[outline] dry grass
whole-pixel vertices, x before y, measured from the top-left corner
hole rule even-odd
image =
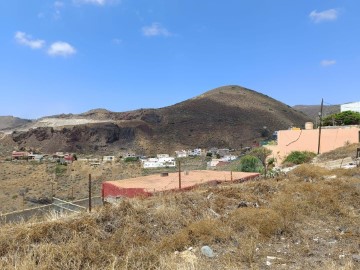
[[[0,269],[7,269],[258,269],[265,269],[268,256],[277,257],[271,261],[273,269],[280,267],[287,269],[358,269],[360,265],[351,259],[351,254],[357,254],[360,241],[360,188],[359,169],[330,171],[305,164],[286,177],[275,179],[267,179],[241,184],[223,185],[216,187],[202,187],[190,192],[180,193],[163,193],[148,199],[139,199],[125,200],[116,206],[105,206],[90,214],[85,213],[77,216],[61,217],[59,219],[15,225],[5,225],[0,228]],[[204,257],[200,251],[201,245],[210,245],[217,256],[211,259]],[[248,202],[248,207],[239,207],[239,202]],[[335,179],[326,176],[337,175]]]
[[[360,143],[356,143],[358,144],[352,144],[341,147],[329,152],[322,154],[317,158],[319,162],[322,162],[332,160],[342,159],[350,156],[351,157],[355,158],[356,156],[356,149],[360,147]]]

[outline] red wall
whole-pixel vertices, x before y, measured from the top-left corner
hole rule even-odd
[[[121,188],[114,185],[110,183],[103,183],[102,186],[102,195],[104,198],[109,197],[122,197],[120,196],[131,198],[139,196],[149,196],[153,195],[149,192],[146,192],[144,189],[140,188]]]

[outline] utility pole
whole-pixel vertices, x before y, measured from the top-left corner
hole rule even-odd
[[[179,177],[179,189],[181,189],[181,162],[179,159],[178,163],[178,167],[179,167],[178,171]]]
[[[89,185],[88,183],[89,191],[89,212],[91,212],[92,206],[92,201],[91,194],[92,196],[91,192],[92,194],[91,189],[91,174],[89,174]]]
[[[322,122],[323,106],[323,98],[322,98],[320,111],[319,114],[319,130],[318,145],[318,149],[317,154],[320,154],[321,137],[321,135]]]

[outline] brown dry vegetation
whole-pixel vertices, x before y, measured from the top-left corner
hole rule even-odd
[[[266,179],[240,184],[222,185],[214,187],[200,187],[190,192],[158,194],[152,198],[124,200],[116,206],[109,205],[92,212],[51,221],[36,222],[13,225],[5,225],[0,228],[0,269],[7,269],[259,269],[359,269],[360,264],[352,259],[352,255],[359,254],[360,242],[360,169],[330,171],[310,165],[301,165],[288,175],[274,179]],[[200,249],[202,245],[209,245],[214,251],[217,257],[211,259],[201,255]],[[247,202],[248,207],[239,207],[242,202]],[[271,265],[266,267],[267,258]]]
[[[360,148],[360,143],[356,143],[358,144],[354,144],[346,145],[344,146],[320,155],[317,159],[320,162],[332,160],[342,159],[347,157],[351,157],[355,158],[356,156],[356,149],[359,148]]]
[[[123,162],[111,163],[105,163],[97,167],[92,167],[88,164],[83,162],[75,162],[71,165],[62,167],[64,171],[56,174],[57,163],[44,163],[20,161],[18,162],[4,161],[0,163],[0,213],[5,213],[38,206],[40,205],[29,202],[29,198],[51,198],[52,188],[56,197],[67,200],[73,200],[87,198],[88,194],[88,174],[92,175],[93,188],[92,191],[94,196],[100,196],[101,192],[101,182],[111,180],[129,178],[141,175],[143,172],[139,163],[127,163]],[[23,206],[23,199],[20,195],[20,190],[26,190],[25,199],[25,203]]]

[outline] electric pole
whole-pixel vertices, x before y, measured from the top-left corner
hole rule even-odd
[[[319,130],[318,145],[318,149],[317,154],[321,153],[320,152],[321,138],[322,121],[323,107],[323,98],[322,98],[320,111],[319,114]]]

